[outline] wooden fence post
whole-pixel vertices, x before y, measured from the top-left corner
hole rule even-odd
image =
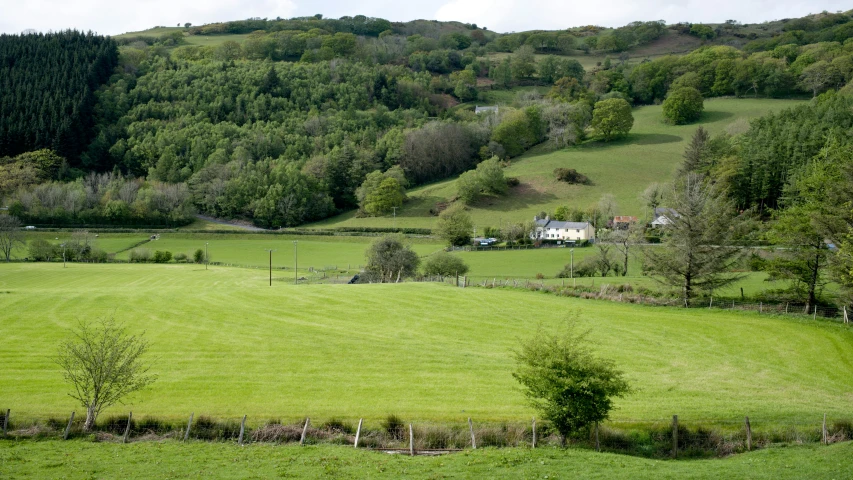
[[[187,441],[189,436],[194,415],[194,412],[192,412],[189,418],[183,441]]]
[[[817,305],[814,306],[813,315],[813,320],[816,320],[817,306]]]
[[[473,424],[471,419],[469,416],[468,421],[471,438],[472,445],[472,449],[476,449],[476,443],[475,436],[473,428]]]
[[[711,309],[713,305],[713,297],[710,297],[709,305],[709,309]]]
[[[823,417],[822,430],[822,442],[824,445],[828,445],[828,434],[826,424],[826,415],[825,413]]]
[[[745,417],[746,434],[747,450],[749,451],[751,450],[752,436],[751,427],[748,415],[747,417]]]
[[[360,419],[358,425],[354,443],[354,448],[357,448],[360,436],[360,433],[362,426],[363,419]]]
[[[601,451],[600,447],[599,434],[599,422],[595,422],[595,445],[596,451],[600,452]]]
[[[678,416],[673,414],[672,427],[672,439],[673,443],[672,448],[672,454],[673,458],[677,458],[678,446]]]
[[[70,429],[76,412],[72,412],[68,423],[63,436],[63,440],[67,440],[69,435]]]
[[[763,313],[763,302],[760,302],[759,307],[759,314]]]
[[[410,452],[410,456],[414,456],[415,454],[413,438],[413,429],[412,424],[409,425],[410,441],[409,448]]]
[[[537,438],[536,431],[536,425],[535,416],[532,421],[532,448],[536,448],[536,442]]]
[[[7,410],[4,417],[2,429],[2,434],[5,436],[7,432],[8,425],[8,421],[10,414],[10,409],[7,409]]]
[[[242,418],[240,429],[238,441],[238,445],[242,446],[244,437],[245,424],[247,416],[245,414],[243,418],[243,420]]]
[[[307,417],[304,425],[300,440],[300,446],[304,445],[305,439],[306,439],[307,431],[310,422],[310,418]]]
[[[129,412],[128,420],[127,423],[123,439],[123,443],[127,443],[129,435],[132,419],[132,412]]]

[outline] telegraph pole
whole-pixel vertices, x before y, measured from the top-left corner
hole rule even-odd
[[[294,247],[294,254],[295,266],[294,270],[295,274],[294,283],[296,285],[298,285],[298,242],[299,241],[295,240],[293,241]]]
[[[277,251],[273,249],[267,249],[265,250],[269,252],[269,286],[272,286],[272,252]]]
[[[206,242],[205,245],[205,269],[208,270],[209,258],[208,252],[208,248],[209,242]]]
[[[393,209],[393,226],[396,231],[396,209],[399,207],[394,206]]]
[[[573,276],[573,253],[574,249],[572,247],[570,250],[571,259],[570,263],[571,267],[571,278],[575,278]]]

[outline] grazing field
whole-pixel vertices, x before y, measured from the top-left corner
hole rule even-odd
[[[161,250],[186,254],[191,258],[195,250],[204,249],[207,242],[210,261],[249,266],[266,266],[270,263],[267,249],[273,249],[273,267],[294,268],[294,254],[298,252],[299,269],[335,267],[339,270],[356,270],[365,263],[365,251],[377,237],[361,236],[314,236],[304,235],[185,233],[160,233],[159,239],[150,241],[138,247],[152,251]],[[131,246],[147,239],[151,235],[143,233],[108,233],[99,235],[94,244],[109,253],[117,253],[116,258],[120,260],[129,260]],[[419,255],[425,256],[440,250],[443,246],[438,240],[413,238],[408,240]],[[68,241],[73,232],[59,232],[29,233],[26,239],[43,238],[54,243]],[[25,258],[28,254],[26,248],[16,248],[14,258]],[[295,252],[294,240],[297,244]]]
[[[294,253],[298,253],[299,273],[312,281],[324,276],[319,273],[308,275],[312,271],[325,270],[339,280],[360,270],[365,262],[365,250],[378,237],[358,236],[324,236],[235,233],[176,233],[161,233],[159,238],[135,247],[151,251],[165,250],[175,254],[183,253],[192,258],[194,251],[207,247],[212,262],[238,266],[265,267],[269,265],[268,249],[273,249],[273,268],[292,270],[295,262]],[[571,254],[568,248],[525,249],[485,251],[458,251],[453,253],[471,267],[467,277],[474,282],[498,279],[533,279],[541,275],[548,284],[560,283],[556,276],[570,261]],[[575,278],[575,285],[629,284],[636,288],[641,286],[657,290],[667,290],[664,286],[647,276],[642,275],[640,260],[632,253],[627,276]],[[102,233],[94,241],[94,245],[121,260],[129,260],[132,246],[148,239],[150,235],[143,233]],[[787,281],[766,282],[767,274],[762,272],[744,272],[745,278],[726,288],[715,292],[716,297],[740,297],[741,287],[747,297],[773,288],[782,288],[788,285]],[[427,238],[409,238],[413,248],[424,260],[430,255],[441,250],[445,245],[438,240]],[[72,232],[39,232],[27,234],[27,239],[41,238],[57,243],[70,240]],[[595,247],[574,248],[575,267],[579,266],[586,258],[597,255]],[[27,258],[27,248],[17,247],[12,256],[19,259]],[[825,292],[831,296],[836,290],[836,284],[828,284]],[[298,242],[298,252],[294,252],[294,241]]]
[[[519,338],[532,334],[539,323],[553,327],[575,311],[602,354],[617,361],[637,392],[616,402],[612,418],[618,424],[665,424],[673,413],[686,423],[736,426],[749,414],[756,429],[789,424],[815,425],[825,412],[830,419],[849,418],[853,388],[853,331],[843,325],[746,313],[647,307],[576,299],[501,289],[462,289],[440,284],[330,285],[289,285],[289,277],[276,275],[273,287],[267,286],[266,271],[181,265],[107,265],[0,264],[0,326],[5,344],[0,353],[0,407],[13,409],[18,419],[63,416],[77,408],[52,361],[56,346],[78,320],[114,315],[135,332],[146,330],[159,379],[152,387],[134,396],[130,405],[110,408],[106,415],[133,410],[135,415],[182,419],[190,412],[226,419],[248,414],[252,425],[269,419],[332,418],[379,420],[392,412],[409,421],[457,422],[469,416],[478,421],[519,421],[532,415],[512,377],[511,351]]]
[[[703,118],[695,124],[680,126],[667,125],[663,121],[660,106],[645,106],[634,109],[635,125],[627,138],[609,143],[589,142],[579,146],[551,151],[542,145],[517,158],[505,171],[506,176],[517,177],[522,182],[504,197],[483,199],[469,210],[478,228],[530,220],[541,211],[552,211],[561,204],[584,209],[596,203],[603,194],[613,194],[620,208],[618,214],[633,215],[646,215],[638,196],[651,182],[668,182],[681,160],[684,149],[697,127],[701,124],[713,134],[721,132],[731,124],[797,105],[799,101],[760,99],[706,99]],[[409,200],[397,213],[396,217],[358,218],[351,212],[312,224],[317,227],[353,226],[398,227],[433,227],[437,218],[428,212],[438,203],[448,201],[456,196],[456,179],[451,179],[413,189],[407,193]],[[553,171],[558,168],[574,168],[591,179],[593,186],[569,185],[554,180]]]
[[[684,478],[701,479],[740,478],[781,480],[788,479],[837,479],[853,477],[853,462],[849,461],[851,450],[850,442],[827,446],[805,446],[766,449],[723,459],[680,461],[661,461],[576,449],[539,448],[535,449],[482,449],[438,457],[389,455],[339,446],[276,446],[260,444],[239,448],[232,444],[195,442],[144,442],[127,445],[78,441],[15,442],[0,440],[0,476],[7,478],[125,478],[266,478],[281,477],[304,478],[393,478],[424,479],[447,478],[560,478],[604,479],[608,478],[659,479]]]

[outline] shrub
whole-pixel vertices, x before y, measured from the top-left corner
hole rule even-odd
[[[598,262],[593,258],[588,258],[574,265],[574,277],[590,277],[597,276],[599,271]],[[559,278],[572,278],[572,268],[571,264],[567,264],[561,272],[556,276]]]
[[[172,258],[172,253],[169,251],[158,251],[160,250],[154,252],[153,261],[156,263],[168,263]]]
[[[391,413],[382,423],[382,428],[393,438],[397,440],[402,440],[405,435],[405,426],[403,420],[397,416]]]
[[[592,183],[589,178],[573,169],[567,168],[558,168],[554,170],[554,174],[557,180],[571,184],[591,185]]]
[[[459,275],[463,275],[467,273],[469,268],[461,258],[446,252],[442,251],[429,257],[424,265],[424,275],[431,275],[448,276]]]
[[[131,250],[129,259],[133,263],[143,263],[151,261],[151,251],[148,249],[142,248],[139,248]]]
[[[671,91],[664,102],[662,107],[665,120],[669,123],[677,125],[687,124],[696,120],[700,117],[704,107],[704,101],[702,95],[697,89],[690,87],[683,87]]]
[[[516,177],[506,177],[505,179],[508,187],[515,187],[519,185],[520,185],[520,180]]]
[[[186,262],[188,257],[186,254],[182,253],[178,253],[173,256],[175,261],[181,263]]]
[[[193,257],[193,261],[196,263],[203,263],[205,260],[205,254],[204,249],[198,249],[194,252]]]

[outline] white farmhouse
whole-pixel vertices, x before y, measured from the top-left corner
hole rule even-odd
[[[569,242],[594,241],[595,237],[595,228],[588,222],[572,222],[551,220],[547,215],[544,220],[534,216],[535,230],[533,236],[534,240],[548,241]]]
[[[659,207],[654,209],[654,218],[650,225],[653,227],[661,227],[672,223],[673,219],[681,217],[674,209],[668,208],[663,208]]]

